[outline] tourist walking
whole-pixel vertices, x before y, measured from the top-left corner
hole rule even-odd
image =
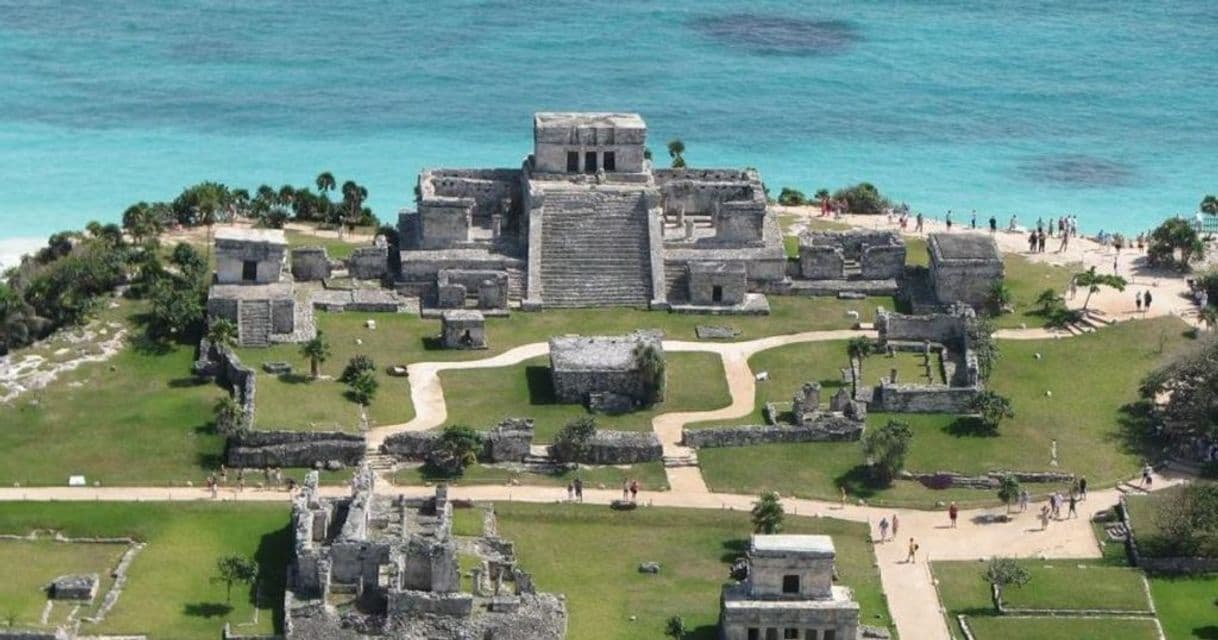
[[[847,492],[845,487],[841,485],[840,490],[840,505],[843,509],[845,507],[847,500]]]
[[[1037,232],[1038,252],[1040,253],[1044,253],[1046,248],[1046,239],[1047,237],[1045,231],[1042,229]]]
[[[1049,516],[1050,512],[1050,508],[1046,505],[1041,508],[1040,514],[1040,518],[1042,526],[1042,531],[1047,530],[1050,520]]]
[[[887,518],[882,518],[879,523],[880,537],[880,542],[883,542],[887,540],[889,525]]]
[[[569,482],[567,486],[567,499],[569,502],[574,500],[574,482]]]
[[[1150,488],[1153,482],[1153,467],[1148,463],[1142,468],[1142,486],[1148,489]]]
[[[988,221],[991,234],[995,234],[997,227],[997,221],[995,217],[991,216]]]
[[[1068,499],[1068,516],[1072,518],[1077,518],[1078,516],[1076,508],[1077,506],[1077,500],[1076,496],[1072,492]]]
[[[1143,305],[1143,301],[1141,292],[1135,292],[1135,300],[1136,308],[1137,312],[1141,312]]]
[[[625,501],[628,499],[630,486],[630,482],[628,479],[623,481],[622,490],[622,500]]]
[[[975,210],[972,210],[970,217],[970,227],[973,231],[977,229],[977,215]]]
[[[1061,241],[1059,246],[1058,253],[1062,253],[1068,249],[1069,237],[1069,233],[1061,233]]]
[[[212,499],[217,499],[217,482],[216,478],[214,474],[207,476],[206,484]]]
[[[1058,516],[1059,510],[1058,499],[1058,495],[1055,491],[1054,493],[1050,494],[1048,508],[1050,513],[1055,520]]]
[[[575,497],[578,502],[583,503],[583,483],[581,479],[577,477],[574,481],[574,485]]]
[[[631,480],[629,488],[632,502],[636,502],[640,486],[637,480]]]
[[[238,483],[238,490],[243,492],[245,487],[245,468],[240,468],[237,475]]]
[[[946,230],[950,232],[952,228],[952,214],[951,210],[948,210],[945,216],[945,220]]]
[[[909,542],[907,556],[905,562],[908,563],[912,563],[916,561],[916,554],[919,548],[918,544],[915,542],[914,538],[910,537]]]
[[[1036,231],[1030,231],[1028,239],[1029,253],[1035,253],[1037,249],[1038,237]]]
[[[951,528],[957,528],[957,521],[959,510],[957,505],[954,501],[949,504],[948,512],[950,523]]]
[[[1087,495],[1087,480],[1085,476],[1081,476],[1079,480],[1079,492],[1081,500],[1085,500]]]
[[[1074,299],[1077,294],[1077,279],[1074,277],[1072,277],[1069,283],[1068,288],[1069,299]]]
[[[1019,497],[1019,504],[1021,512],[1026,512],[1030,499],[1029,493],[1026,488],[1022,488],[1020,492]]]
[[[916,215],[916,223],[915,232],[919,233],[923,232],[924,228],[924,215],[919,211]]]
[[[1151,294],[1148,290],[1143,293],[1143,311],[1149,312],[1151,306],[1152,298]]]
[[[899,522],[898,517],[896,513],[894,513],[891,519],[892,537],[894,540],[898,537],[899,527]]]

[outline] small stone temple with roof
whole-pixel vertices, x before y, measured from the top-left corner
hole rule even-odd
[[[722,640],[855,640],[859,637],[859,606],[849,588],[834,584],[835,549],[831,537],[823,535],[770,535],[754,534],[747,554],[748,574],[745,580],[724,587],[721,600],[720,635]]]
[[[217,230],[214,241],[216,268],[213,283],[208,292],[207,316],[227,318],[238,327],[238,345],[243,346],[266,346],[277,339],[284,341],[289,340],[296,328],[297,307],[292,278],[285,267],[288,244],[283,231],[275,229],[228,228]]]
[[[585,404],[593,408],[614,408],[625,411],[646,404],[662,400],[664,351],[659,335],[641,331],[621,336],[563,336],[551,338],[549,345],[552,384],[556,400],[561,403]],[[661,363],[658,372],[648,368],[646,351],[655,355]]]
[[[769,308],[762,293],[767,284],[786,280],[786,261],[778,222],[767,206],[764,186],[754,169],[657,169],[646,156],[647,126],[638,114],[545,112],[533,116],[534,148],[517,169],[426,169],[419,174],[414,209],[399,216],[401,266],[394,285],[402,294],[419,296],[425,309],[462,308],[505,309],[510,302],[526,309],[573,307],[627,306],[696,311],[766,313]]]

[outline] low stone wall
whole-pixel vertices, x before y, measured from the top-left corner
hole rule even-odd
[[[1120,499],[1120,509],[1122,521],[1128,533],[1125,540],[1126,550],[1130,563],[1141,568],[1150,573],[1173,574],[1181,574],[1186,575],[1218,572],[1218,558],[1212,557],[1166,556],[1161,557],[1149,556],[1140,553],[1136,539],[1136,533],[1128,514],[1127,499],[1122,495]]]
[[[229,437],[226,452],[226,464],[231,467],[304,467],[309,468],[334,462],[347,466],[357,466],[367,450],[365,436],[340,432],[242,431]]]
[[[533,419],[509,418],[488,430],[483,431],[483,449],[479,456],[480,461],[489,463],[521,462],[529,455],[534,432]],[[405,461],[425,461],[441,435],[441,431],[430,431],[397,433],[387,437],[380,447],[381,452]]]
[[[354,279],[379,279],[385,277],[388,272],[388,249],[384,247],[373,247],[362,247],[355,249],[346,261],[348,272]]]
[[[598,429],[586,448],[586,456],[573,462],[585,464],[610,465],[641,463],[661,460],[663,454],[662,445],[654,432],[634,432],[603,430]]]
[[[760,425],[734,426],[694,429],[682,429],[682,444],[694,448],[710,448],[746,446],[775,443],[819,442],[859,440],[864,428],[864,423],[837,416],[821,419],[813,424],[804,426],[788,425]]]
[[[193,365],[196,374],[215,378],[223,386],[227,388],[232,396],[243,409],[243,428],[247,429],[251,427],[255,413],[256,375],[254,370],[242,364],[241,360],[229,347],[212,345],[205,336],[199,343],[199,360]]]
[[[971,412],[969,408],[974,398],[982,390],[978,387],[948,387],[943,385],[897,384],[884,383],[875,387],[869,409],[878,412],[913,413],[945,413],[962,414]]]
[[[71,640],[77,636],[66,629],[60,628],[52,631],[40,630],[4,629],[0,629],[0,640]]]
[[[981,489],[997,489],[1006,475],[1012,475],[1022,483],[1064,483],[1073,482],[1074,474],[1058,472],[1037,472],[997,470],[978,475],[968,475],[950,471],[920,472],[903,471],[900,475],[900,479],[917,481],[932,489],[962,488]]]

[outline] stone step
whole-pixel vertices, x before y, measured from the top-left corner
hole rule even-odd
[[[666,455],[662,457],[663,466],[666,468],[695,467],[699,465],[698,459],[696,453],[692,452],[690,454],[680,455]]]

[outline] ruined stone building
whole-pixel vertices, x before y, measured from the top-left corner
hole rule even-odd
[[[647,332],[636,332],[622,336],[566,336],[550,338],[549,347],[551,375],[556,400],[561,403],[585,404],[592,408],[612,412],[629,411],[639,406],[662,400],[664,367],[662,363],[657,371],[647,365],[648,351],[663,361],[663,346],[658,336]]]
[[[291,335],[296,327],[296,304],[291,276],[285,270],[287,242],[283,230],[269,229],[227,228],[216,231],[214,243],[216,270],[208,295],[207,310],[209,318],[220,317],[231,321],[238,327],[238,344],[242,346],[267,346],[275,336]]]
[[[891,231],[850,230],[846,231],[805,231],[799,235],[799,253],[798,274],[803,281],[793,284],[794,290],[807,289],[816,294],[833,294],[846,291],[877,295],[894,295],[904,275],[906,256],[906,246],[899,234]]]
[[[742,289],[759,290],[764,283],[785,279],[785,259],[778,222],[767,208],[763,183],[754,170],[694,169],[655,169],[646,157],[646,125],[636,113],[539,113],[534,116],[534,148],[518,169],[429,169],[419,173],[414,210],[399,216],[401,266],[397,281],[398,291],[423,298],[426,307],[500,309],[518,300],[524,308],[631,306],[663,309],[693,300],[724,309],[760,301],[745,295]]]
[[[768,535],[754,534],[750,543],[747,578],[741,582],[725,586],[722,592],[720,622],[722,640],[856,640],[859,633],[859,606],[849,588],[833,584],[835,551],[831,537],[822,535]]]
[[[426,640],[467,638],[481,640],[560,640],[566,637],[567,613],[563,597],[534,591],[531,575],[518,568],[512,543],[492,535],[460,540],[452,534],[452,504],[447,497],[447,488],[441,484],[433,497],[422,499],[376,495],[373,490],[374,475],[366,465],[355,478],[351,497],[336,499],[319,497],[316,472],[311,473],[293,504],[294,553],[288,571],[284,611],[284,636],[297,640]],[[477,564],[462,571],[461,558],[477,558]]]
[[[976,328],[976,313],[968,305],[958,303],[951,306],[947,313],[934,313],[922,315],[907,315],[878,309],[875,322],[880,350],[896,356],[910,353],[919,354],[929,368],[934,370],[933,379],[942,381],[933,383],[898,379],[895,367],[875,387],[865,387],[856,379],[857,386],[873,411],[923,413],[969,413],[971,403],[984,387],[974,343]],[[885,362],[883,357],[872,356],[869,361]]]
[[[1004,274],[1004,265],[1001,253],[992,237],[981,233],[931,233],[928,238],[928,249],[930,260],[929,272],[935,298],[941,306],[946,307],[961,301],[979,311],[985,307],[996,285],[1002,282]]]

